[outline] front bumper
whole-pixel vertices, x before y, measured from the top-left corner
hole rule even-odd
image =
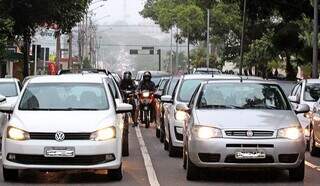
[[[195,164],[200,167],[225,168],[237,167],[242,168],[281,168],[285,169],[290,168],[294,168],[300,165],[301,161],[304,161],[305,143],[304,139],[296,140],[296,141],[284,139],[235,139],[221,138],[206,140],[201,140],[193,138],[188,140],[188,155],[191,161]],[[262,160],[239,160],[235,158],[235,153],[241,151],[256,151],[254,150],[262,151],[266,153],[266,158]],[[209,156],[203,159],[204,155]],[[291,157],[290,154],[292,159],[287,159]]]
[[[2,162],[4,167],[10,169],[44,169],[48,170],[53,169],[70,169],[74,170],[81,169],[115,169],[120,167],[122,160],[122,149],[121,140],[122,139],[118,138],[103,142],[92,141],[88,140],[71,140],[60,142],[55,141],[51,140],[38,140],[16,141],[8,139],[3,140]],[[57,164],[51,159],[44,157],[44,151],[45,147],[74,147],[75,151],[75,159],[69,158],[69,162],[67,157],[64,162],[61,158],[56,158]],[[29,161],[25,160],[17,161],[8,160],[9,154],[14,154],[20,157],[28,157]],[[106,161],[94,161],[94,158],[98,156],[101,158],[102,155],[111,156],[115,157],[111,161],[106,159]],[[86,162],[91,161],[87,159],[90,158],[93,160],[88,164],[84,164],[83,160],[84,156],[86,158]],[[30,161],[33,157],[37,157],[37,160]],[[77,162],[73,160],[78,159]],[[51,162],[47,164],[47,162]]]
[[[169,127],[170,125],[170,133],[173,147],[183,147],[183,122],[181,121],[176,120],[173,118],[168,122],[170,122]]]

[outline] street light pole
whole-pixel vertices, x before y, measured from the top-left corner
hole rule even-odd
[[[313,57],[312,74],[312,78],[318,78],[318,0],[314,0],[314,21],[313,42]]]
[[[243,15],[242,26],[241,41],[240,55],[240,59],[239,74],[242,75],[243,63],[244,47],[244,37],[246,16],[246,12],[247,0],[244,0]]]
[[[207,71],[209,71],[209,61],[210,55],[209,57],[210,53],[210,10],[208,7],[207,12],[207,56],[206,61]]]

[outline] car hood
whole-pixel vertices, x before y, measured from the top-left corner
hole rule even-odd
[[[202,125],[206,125],[216,127],[222,129],[247,129],[268,130],[275,130],[281,128],[285,128],[291,126],[300,126],[299,122],[295,114],[290,110],[237,110],[233,110],[196,110],[196,116],[198,123]]]
[[[115,124],[115,117],[114,112],[108,111],[15,111],[9,124],[29,132],[56,132],[58,131],[74,133],[81,132],[93,132],[99,129],[107,127]]]

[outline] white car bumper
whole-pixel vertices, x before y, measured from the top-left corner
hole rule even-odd
[[[3,146],[2,157],[3,167],[11,169],[85,169],[115,169],[120,167],[122,160],[122,153],[121,139],[115,139],[103,142],[99,142],[87,140],[71,140],[60,142],[49,140],[38,140],[16,141],[5,138]],[[46,147],[73,147],[75,151],[75,158],[51,157],[45,157],[44,152]]]

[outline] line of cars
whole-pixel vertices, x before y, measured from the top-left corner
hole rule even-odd
[[[163,79],[166,85],[160,89],[162,94],[158,96],[159,113],[156,125],[156,133],[164,144],[164,149],[169,151],[169,156],[183,156],[183,166],[186,170],[186,179],[191,180],[200,179],[202,168],[275,168],[288,170],[290,178],[296,181],[304,180],[304,163],[306,142],[303,129],[296,115],[308,113],[310,109],[309,105],[302,102],[295,105],[291,104],[292,98],[288,98],[278,83],[257,78],[226,75],[191,74],[179,77],[173,76],[169,80]],[[318,142],[314,140],[312,144],[317,148]],[[316,120],[320,123],[320,115]],[[319,139],[313,133],[314,139]]]
[[[122,157],[128,154],[128,121],[125,120],[125,114],[132,111],[132,106],[124,103],[117,84],[111,73],[107,73],[102,71],[84,71],[79,74],[75,74],[68,72],[62,72],[56,76],[46,76],[32,77],[27,80],[15,104],[7,106],[10,99],[10,97],[0,96],[0,111],[9,114],[11,120],[4,125],[2,143],[2,162],[3,176],[5,181],[13,181],[18,179],[20,170],[38,170],[42,171],[53,170],[57,170],[108,169],[108,175],[116,180],[122,180]]]

